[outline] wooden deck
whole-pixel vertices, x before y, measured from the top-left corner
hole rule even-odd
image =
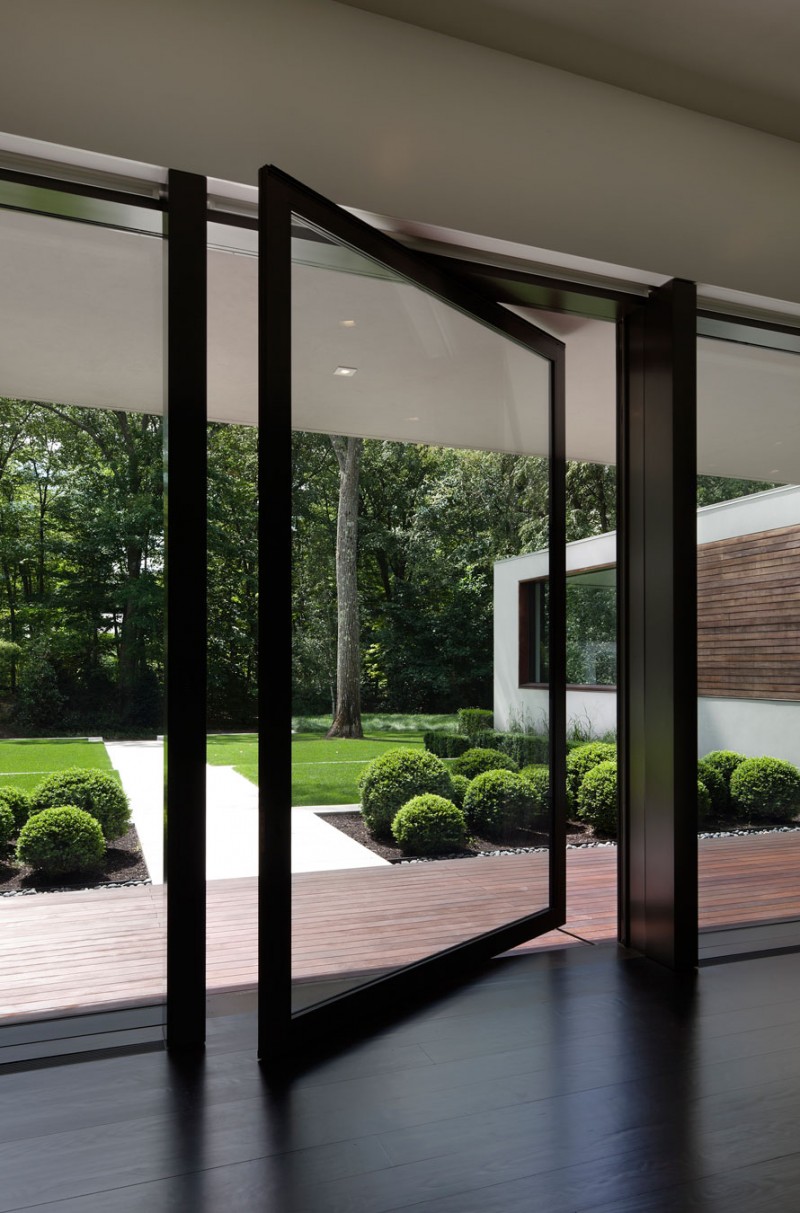
[[[506,922],[543,902],[546,889],[546,856],[542,854],[304,874],[295,877],[295,977],[308,980],[371,972],[404,964]],[[164,995],[165,902],[162,886],[63,893],[3,899],[0,908],[0,1016],[27,1017],[159,999]],[[800,833],[787,833],[700,841],[700,916],[703,929],[800,917]],[[210,991],[241,989],[256,983],[256,883],[254,878],[211,882],[208,887],[208,980]],[[523,946],[520,950],[589,945],[616,936],[616,848],[604,847],[568,851],[568,918],[564,928]]]

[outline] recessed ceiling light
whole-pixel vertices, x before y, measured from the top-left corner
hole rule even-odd
[[[339,321],[340,326],[348,328],[356,326],[356,321],[352,319],[344,319]]]
[[[407,417],[406,420],[410,422],[416,422],[420,420],[421,419],[417,416],[410,416],[412,417]]]
[[[357,368],[342,366],[337,366],[333,373],[338,376],[352,377],[356,374]]]

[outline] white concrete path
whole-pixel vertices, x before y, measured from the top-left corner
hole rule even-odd
[[[257,788],[232,768],[208,765],[207,771],[207,880],[257,875],[258,859]],[[106,742],[106,749],[130,799],[133,819],[153,883],[163,883],[163,743],[159,741]],[[292,872],[304,872],[386,865],[385,861],[317,816],[318,811],[328,811],[325,805],[317,808],[292,808]]]

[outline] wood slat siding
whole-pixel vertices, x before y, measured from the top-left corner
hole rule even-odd
[[[698,546],[698,694],[740,698],[800,700],[800,526],[792,526],[744,536],[738,536]]]
[[[373,973],[412,961],[529,911],[546,888],[542,854],[422,865],[301,874],[294,877],[293,972],[299,980]],[[163,886],[122,888],[3,899],[0,905],[0,1015],[7,1022],[68,1010],[97,1009],[163,999],[165,988],[165,907]],[[703,929],[800,917],[800,836],[800,832],[700,840],[700,924]],[[213,881],[208,884],[208,989],[210,993],[254,987],[257,973],[257,881],[253,878]],[[570,849],[567,854],[567,925],[515,950],[522,951],[585,946],[617,938],[616,847]]]

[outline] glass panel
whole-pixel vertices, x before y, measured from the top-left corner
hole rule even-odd
[[[0,209],[0,621],[0,799],[4,836],[0,877],[3,946],[0,975],[4,1021],[65,1015],[117,1005],[160,1004],[165,990],[165,918],[162,896],[163,765],[161,744],[163,683],[162,335],[163,243],[159,234],[125,231],[132,210],[104,204],[110,228]]]
[[[550,371],[548,362],[298,220],[293,244],[294,612],[293,966],[296,1009],[549,906],[548,693],[529,726],[512,736],[493,710],[493,632],[516,646],[517,578],[501,586],[503,559],[536,548],[547,577]],[[537,768],[529,782],[512,773],[479,775],[502,764]]]
[[[701,835],[699,847],[701,957],[800,942],[799,910],[800,829],[800,561],[800,356],[786,351],[700,337],[698,341],[698,735]]]
[[[207,980],[213,1008],[215,994],[254,990],[257,980],[258,775],[257,742],[258,603],[257,454],[257,234],[250,229],[208,224],[208,387],[209,391],[208,466],[208,712],[207,825]]]

